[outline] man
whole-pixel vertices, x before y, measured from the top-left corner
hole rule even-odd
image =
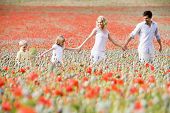
[[[153,61],[154,53],[154,49],[153,40],[154,36],[156,37],[157,41],[158,42],[160,47],[159,49],[160,53],[162,50],[162,46],[160,36],[158,31],[158,27],[156,22],[152,21],[152,12],[150,11],[145,11],[143,14],[144,21],[138,24],[137,24],[136,28],[132,31],[129,38],[125,44],[124,48],[127,49],[127,46],[129,42],[133,39],[134,39],[135,35],[139,34],[139,43],[138,48],[139,60],[142,62],[151,62]]]

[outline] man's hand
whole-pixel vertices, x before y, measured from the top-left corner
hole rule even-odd
[[[162,51],[162,47],[160,47],[159,50],[160,53]]]

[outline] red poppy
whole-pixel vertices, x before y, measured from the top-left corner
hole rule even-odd
[[[153,65],[151,65],[150,68],[153,72],[155,69]]]
[[[148,63],[146,63],[145,66],[147,68],[151,65]]]
[[[47,86],[45,88],[44,86],[44,91],[46,94],[50,93],[51,95],[51,88]]]
[[[38,74],[34,72],[31,72],[28,76],[29,79],[33,81],[37,79],[38,78]]]
[[[130,90],[130,94],[133,94],[138,93],[138,89],[135,87],[131,87]]]
[[[73,91],[73,87],[69,85],[66,86],[66,91],[68,92],[72,92]]]
[[[142,105],[140,101],[136,101],[134,105],[134,109],[137,110],[141,109],[142,107]]]
[[[78,81],[74,79],[71,79],[68,81],[70,86],[78,87],[79,85]]]
[[[56,89],[55,91],[55,95],[58,96],[63,96],[65,94],[60,90]]]
[[[5,85],[5,82],[3,78],[0,78],[0,88]]]
[[[86,70],[86,74],[87,73],[91,74],[92,72],[92,67],[88,67]]]
[[[44,104],[42,105],[50,107],[51,105],[51,101],[48,99],[47,99],[43,96],[42,95],[39,99],[39,103]]]
[[[19,111],[16,113],[36,113],[35,109],[30,107],[24,106],[20,107],[17,111]]]
[[[134,78],[134,83],[143,84],[144,84],[144,80],[140,77],[139,77],[135,79]]]
[[[13,74],[15,74],[15,71],[13,70],[10,72]]]
[[[102,75],[102,71],[103,73],[102,69],[98,70],[97,70],[93,73],[96,75]]]
[[[117,92],[118,93],[122,93],[121,89],[119,89],[116,85],[112,85],[111,87],[113,91]]]
[[[57,82],[58,82],[62,81],[62,77],[61,76],[57,76],[56,81]]]
[[[22,92],[22,88],[18,86],[19,87],[13,87],[12,91],[14,96],[20,97],[20,95],[21,97],[23,93]]]
[[[26,69],[25,68],[21,68],[20,67],[19,72],[24,73],[26,72]]]
[[[153,76],[149,76],[149,82],[151,83],[155,83],[155,77]]]
[[[9,70],[8,66],[4,66],[3,69],[3,70],[8,71]]]
[[[82,78],[82,80],[83,82],[88,81],[88,76],[87,78],[86,76]]]
[[[117,79],[117,82],[116,83],[120,85],[123,85],[124,83],[125,82],[121,79]]]
[[[2,110],[6,111],[10,111],[11,110],[11,106],[9,102],[3,102],[2,105]]]

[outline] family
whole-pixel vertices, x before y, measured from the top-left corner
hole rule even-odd
[[[66,50],[75,50],[80,51],[85,43],[90,39],[90,38],[95,37],[95,42],[91,50],[91,54],[90,56],[91,62],[91,66],[95,65],[99,63],[106,58],[105,51],[106,53],[106,45],[108,40],[112,42],[115,45],[119,47],[124,51],[128,49],[127,47],[130,41],[137,35],[139,35],[139,40],[138,51],[139,61],[142,62],[152,62],[154,58],[154,49],[153,40],[156,36],[157,41],[159,45],[159,49],[160,53],[162,50],[162,46],[159,31],[158,33],[158,28],[157,23],[152,20],[152,12],[150,11],[144,11],[143,16],[144,21],[137,24],[135,28],[130,34],[128,40],[126,41],[124,46],[122,46],[114,41],[111,37],[110,34],[109,30],[107,28],[107,21],[105,17],[103,16],[99,16],[96,21],[96,26],[89,35],[79,47],[75,48],[67,48],[64,46],[65,40],[64,36],[61,35],[57,36],[57,37],[54,43],[50,49],[42,53],[39,57],[42,57],[49,52],[52,51],[52,53],[51,62],[54,67],[58,65],[59,64],[63,65],[62,55],[63,57],[63,51]],[[28,44],[27,41],[23,40],[22,39],[19,43],[20,49],[17,53],[16,59],[17,63],[21,63],[27,61],[25,60],[29,60],[29,55],[27,49]]]

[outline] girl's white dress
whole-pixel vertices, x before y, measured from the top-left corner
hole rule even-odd
[[[51,62],[54,63],[62,63],[63,62],[62,59],[63,51],[63,47],[60,46],[56,44],[55,44],[51,47],[54,48],[52,52]]]
[[[91,51],[91,59],[93,64],[98,62],[105,58],[106,56],[105,55],[106,45],[108,38],[109,33],[107,29],[105,29],[101,30],[101,29],[97,27],[95,28],[94,29],[96,34],[95,37],[95,42],[93,47]]]

